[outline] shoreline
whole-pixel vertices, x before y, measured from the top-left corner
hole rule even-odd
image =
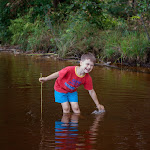
[[[13,47],[9,46],[3,46],[5,47],[0,46],[0,53],[3,52],[9,53],[13,53],[15,55],[23,55],[35,57],[39,57],[52,58],[56,60],[57,59],[61,61],[67,61],[77,63],[79,63],[80,58],[70,57],[62,58],[57,55],[59,54],[51,53],[34,53],[32,50],[27,52],[23,52],[23,51],[17,48],[12,46]],[[147,73],[150,74],[150,64],[143,64],[139,66],[134,64],[123,63],[121,64],[122,63],[117,63],[105,62],[98,60],[96,64],[95,62],[95,66],[108,67],[114,69],[125,70],[135,72]]]

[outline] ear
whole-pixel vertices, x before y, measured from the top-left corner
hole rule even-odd
[[[80,67],[82,65],[82,61],[80,61]]]

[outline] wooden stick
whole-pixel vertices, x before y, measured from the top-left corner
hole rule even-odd
[[[42,117],[42,81],[41,83],[41,119]],[[40,77],[42,77],[42,73],[40,73]]]

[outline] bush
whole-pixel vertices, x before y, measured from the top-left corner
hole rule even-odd
[[[103,58],[106,59],[107,57],[108,61],[110,59],[114,61],[120,60],[121,62],[126,61],[131,61],[135,60],[140,62],[144,61],[144,57],[146,52],[146,48],[149,46],[149,42],[146,36],[145,37],[145,33],[134,31],[127,31],[123,32],[119,31],[108,31],[110,32],[106,32],[105,36],[104,34],[105,40],[105,45],[103,53]]]
[[[23,50],[27,50],[26,49],[28,45],[28,40],[27,40],[29,36],[33,33],[34,27],[30,20],[30,14],[22,17],[20,17],[14,20],[11,20],[11,25],[9,27],[10,32],[12,33],[12,40],[11,44],[14,45],[20,45],[20,46]]]
[[[58,49],[59,55],[64,57],[69,55],[80,56],[81,54],[93,49],[94,38],[98,32],[99,30],[95,24],[91,24],[87,21],[83,17],[81,14],[77,13],[76,14],[72,14],[67,21],[67,22],[65,25],[61,24],[62,29],[59,27],[60,28],[54,31],[59,31],[56,33],[58,36],[56,43]]]
[[[48,31],[48,27],[43,22],[40,18],[39,15],[36,19],[35,22],[32,23],[30,19],[31,17],[31,12],[28,12],[30,13],[22,17],[20,17],[14,20],[11,20],[11,24],[9,27],[9,29],[12,34],[12,43],[10,44],[16,45],[20,45],[20,48],[24,50],[24,51],[29,50],[34,50],[34,51],[46,49],[49,47],[51,35],[50,34]]]
[[[34,22],[33,26],[34,28],[32,33],[28,38],[28,48],[26,49],[31,49],[35,51],[40,50],[44,50],[48,49],[48,48],[50,45],[50,41],[52,37],[50,33],[48,28],[43,21],[40,20],[40,18],[39,16],[35,22]]]

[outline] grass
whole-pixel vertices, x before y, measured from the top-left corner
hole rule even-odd
[[[149,42],[146,36],[143,32],[127,31],[123,32],[119,31],[108,31],[103,35],[103,39],[105,42],[105,46],[102,53],[103,59],[111,60],[115,62],[118,61],[121,63],[127,61],[135,61],[144,62],[145,60],[146,50],[149,46]]]

